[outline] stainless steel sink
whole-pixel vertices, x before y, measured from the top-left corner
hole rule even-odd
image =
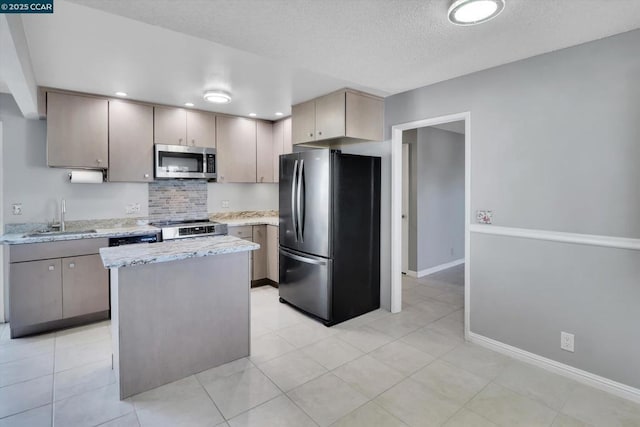
[[[23,237],[28,237],[49,236],[63,235],[82,234],[89,234],[98,232],[94,229],[87,230],[65,231],[38,231],[25,234]]]

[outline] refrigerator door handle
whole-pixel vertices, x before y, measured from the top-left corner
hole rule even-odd
[[[309,264],[320,265],[327,265],[327,261],[322,259],[311,258],[299,255],[283,249],[280,249],[280,253],[285,256],[296,260],[302,262]]]
[[[295,160],[292,176],[291,191],[291,208],[292,216],[291,214],[292,220],[293,230],[295,234],[295,241],[298,242],[298,232],[297,217],[295,201],[296,187],[296,183],[298,168],[298,160]]]
[[[301,195],[304,184],[304,158],[300,162],[299,172],[297,186],[297,205],[298,221],[298,225],[300,241],[304,243],[304,200]]]

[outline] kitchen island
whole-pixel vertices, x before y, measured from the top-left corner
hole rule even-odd
[[[250,276],[249,253],[259,248],[258,244],[230,236],[213,236],[147,244],[141,244],[99,249],[104,266],[110,269],[111,307],[113,346],[113,364],[122,399],[196,373],[249,355],[250,333]]]

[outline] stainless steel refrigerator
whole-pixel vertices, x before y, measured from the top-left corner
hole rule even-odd
[[[279,195],[279,293],[281,302],[285,302],[317,318],[327,325],[332,325],[380,307],[380,157],[343,154],[338,150],[316,149],[280,156]]]

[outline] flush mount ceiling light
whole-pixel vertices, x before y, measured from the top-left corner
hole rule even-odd
[[[249,116],[251,117],[255,117],[258,115],[255,113],[249,113]]]
[[[501,13],[505,6],[505,0],[455,0],[451,5],[448,11],[448,18],[450,22],[456,25],[468,26],[482,23],[491,20]]]
[[[277,116],[281,116],[284,114],[281,112],[276,112],[275,115]]]
[[[194,105],[194,104],[190,102],[186,102],[184,105],[187,107],[193,107]]]
[[[209,90],[204,93],[204,100],[214,103],[221,104],[225,104],[231,102],[231,96],[227,93],[223,91],[215,90]]]
[[[119,92],[115,92],[115,94],[116,96],[125,97],[127,96],[127,93],[126,92],[118,91]]]

